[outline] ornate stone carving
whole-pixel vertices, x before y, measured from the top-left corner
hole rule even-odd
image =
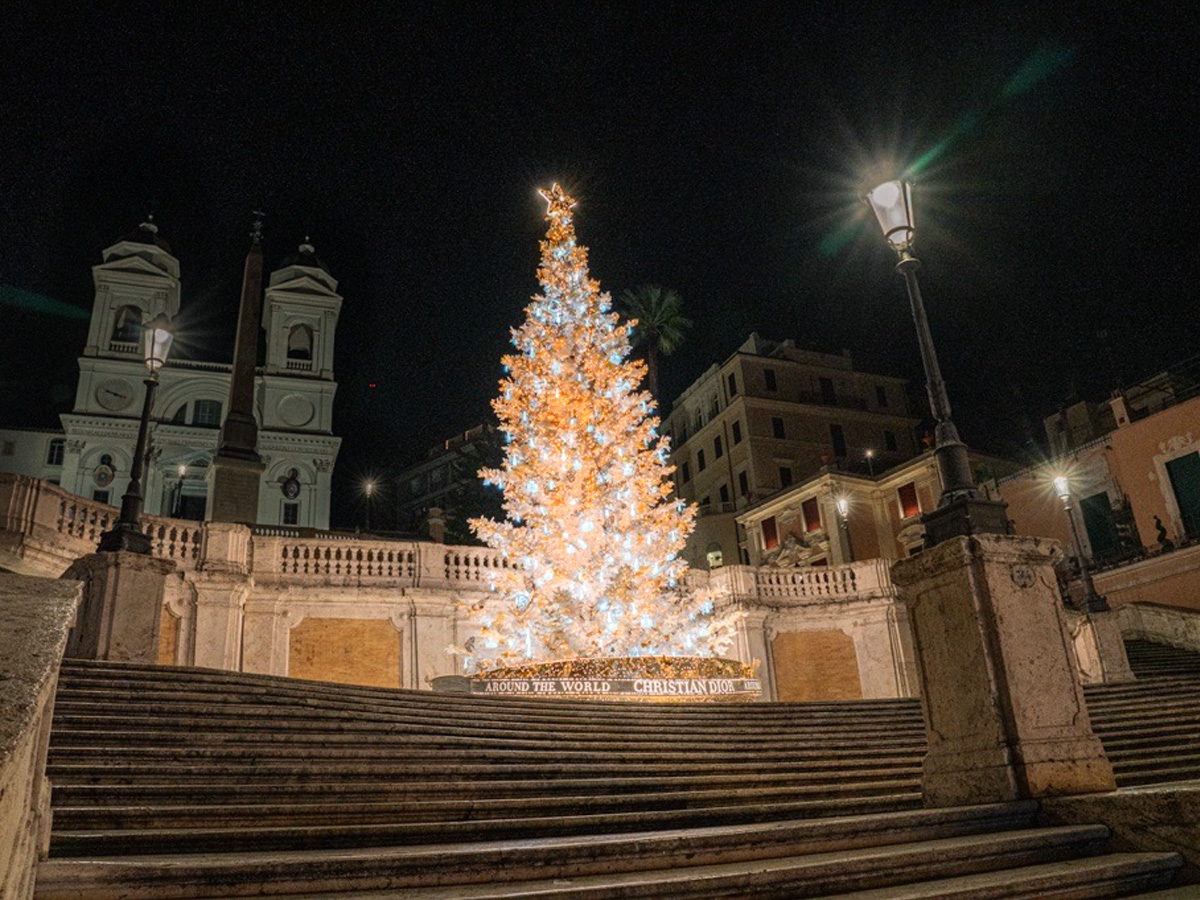
[[[332,467],[332,460],[327,458],[313,458],[313,464],[317,472],[322,473],[326,473],[330,471]]]
[[[80,454],[86,448],[87,444],[86,440],[74,439],[69,439],[66,444],[66,452],[73,454]]]
[[[1185,436],[1179,435],[1171,437],[1166,441],[1159,444],[1160,453],[1165,454],[1175,454],[1188,448],[1195,444],[1195,440],[1190,430]]]

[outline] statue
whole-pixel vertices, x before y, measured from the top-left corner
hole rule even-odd
[[[1169,552],[1174,550],[1175,546],[1168,536],[1167,531],[1159,516],[1155,514],[1154,519],[1156,534],[1160,548],[1160,552]]]

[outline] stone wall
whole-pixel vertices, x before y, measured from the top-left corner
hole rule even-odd
[[[1097,590],[1106,596],[1111,606],[1121,606],[1132,603],[1154,603],[1182,608],[1200,612],[1200,545],[1194,545],[1113,569],[1097,573],[1094,578]]]
[[[491,549],[276,526],[256,527],[144,517],[154,557],[174,567],[164,582],[154,645],[146,651],[157,662],[409,688],[425,688],[434,676],[459,674],[461,666],[445,649],[467,642],[473,627],[457,614],[460,601],[484,596],[491,574],[508,563]],[[748,662],[760,660],[766,699],[776,698],[774,667],[790,673],[784,695],[802,694],[807,699],[831,699],[857,692],[870,699],[914,695],[916,685],[907,622],[883,561],[873,560],[841,566],[783,570],[734,565],[690,575],[697,587],[711,586],[746,614],[731,655]],[[0,564],[55,576],[92,554],[101,532],[112,525],[113,507],[81,499],[36,479],[0,475]],[[831,631],[843,636],[838,676],[809,672],[797,688],[796,673],[811,670],[810,649],[777,636]]]
[[[0,713],[0,896],[6,900],[32,898],[36,863],[48,850],[50,819],[50,786],[44,774],[58,673],[66,640],[81,594],[78,583],[6,574],[0,575]]]

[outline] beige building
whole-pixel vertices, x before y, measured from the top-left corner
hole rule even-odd
[[[837,355],[801,350],[790,340],[773,343],[753,333],[726,361],[711,367],[679,396],[664,421],[664,433],[671,435],[676,495],[699,505],[700,517],[688,551],[693,566],[748,561],[736,551],[739,542],[732,514],[804,481],[825,466],[836,464],[845,471],[862,472],[881,471],[918,454],[914,430],[919,420],[911,414],[904,379],[856,371],[848,353]]]

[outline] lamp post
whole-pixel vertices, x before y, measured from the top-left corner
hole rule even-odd
[[[926,547],[931,547],[949,538],[979,532],[1010,533],[1007,514],[1004,503],[983,498],[975,484],[966,447],[961,440],[951,417],[951,407],[934,346],[917,277],[921,263],[911,252],[915,234],[911,183],[898,179],[879,184],[867,192],[864,199],[877,217],[886,240],[899,257],[896,270],[905,280],[921,353],[931,410],[936,423],[934,452],[942,487],[938,508],[923,517]]]
[[[1096,590],[1087,560],[1083,551],[1081,538],[1075,517],[1069,478],[1061,475],[1054,478],[1055,491],[1062,502],[1070,525],[1074,550],[1084,587],[1083,605],[1087,611],[1100,612],[1109,610],[1106,598],[1099,594]]]
[[[184,463],[179,463],[177,470],[178,477],[172,511],[172,515],[177,518],[181,515],[183,485],[187,472],[187,465]]]
[[[101,551],[124,551],[149,554],[151,547],[149,538],[142,532],[139,523],[143,500],[141,481],[146,453],[150,418],[160,370],[165,363],[173,338],[170,320],[161,313],[143,327],[143,351],[148,373],[144,381],[145,393],[135,450],[130,469],[130,482],[123,497],[119,519],[112,530],[103,534],[97,548]]]
[[[847,497],[843,495],[834,500],[836,507],[847,556],[847,562],[855,562],[851,536],[848,523],[849,501]]]
[[[376,485],[373,480],[368,480],[364,483],[363,488],[366,500],[365,511],[365,531],[370,532],[370,514],[371,502]]]
[[[873,478],[873,469],[874,449],[867,449],[865,453],[865,457],[868,467],[869,475]]]

